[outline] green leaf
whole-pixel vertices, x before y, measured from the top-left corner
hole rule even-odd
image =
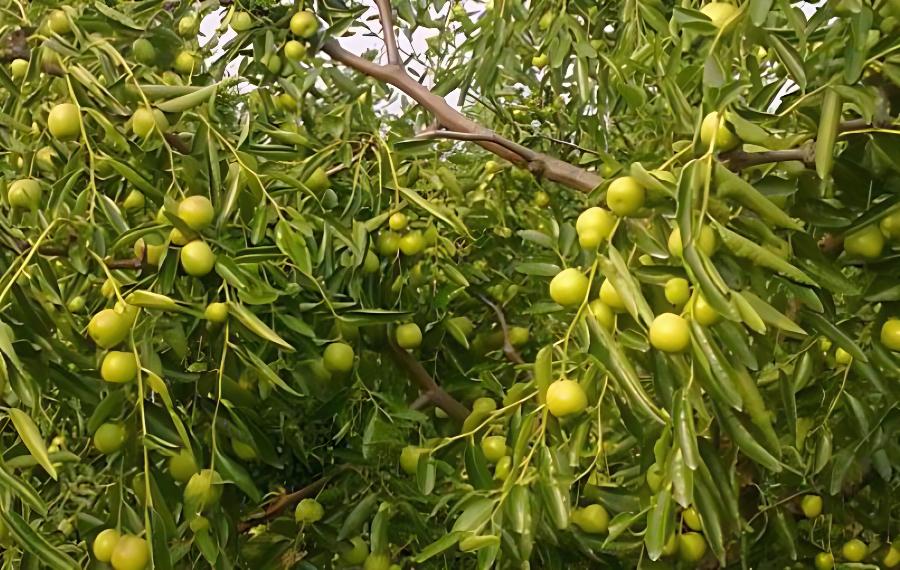
[[[58,477],[57,472],[49,458],[47,449],[43,438],[37,426],[30,415],[18,408],[9,408],[8,413],[10,418],[23,443],[35,459],[55,481]]]
[[[14,539],[22,549],[38,559],[49,568],[56,570],[78,570],[80,567],[78,563],[47,540],[44,536],[33,529],[18,513],[2,508],[0,512],[0,517]]]
[[[255,334],[275,344],[288,351],[292,352],[295,349],[283,339],[268,326],[264,323],[254,314],[239,303],[232,301],[228,302],[230,314],[234,315],[245,327]]]

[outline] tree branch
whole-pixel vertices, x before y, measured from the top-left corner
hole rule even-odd
[[[390,0],[376,0],[376,3],[382,28],[382,34],[387,54],[388,64],[395,66],[401,66],[401,60],[397,44],[392,8]]]
[[[440,138],[465,141],[488,142],[500,145],[515,153],[528,163],[539,161],[538,153],[519,144],[499,136],[492,132],[488,133],[470,133],[451,131],[440,129],[421,131],[416,138],[425,139],[438,139]]]
[[[105,261],[106,266],[111,269],[142,269],[144,260],[140,258],[132,258],[130,259],[114,259]],[[69,248],[65,246],[53,245],[44,245],[39,247],[37,254],[48,257],[67,257],[69,254]],[[11,238],[12,244],[5,242],[0,242],[0,246],[4,246],[19,255],[25,254],[30,250],[31,246],[27,241]]]
[[[470,412],[465,406],[439,386],[418,360],[391,340],[389,344],[393,358],[406,372],[410,380],[419,388],[421,395],[416,401],[420,407],[422,396],[427,397],[430,402],[443,410],[451,418],[458,423],[462,424]]]
[[[747,152],[739,148],[719,154],[719,157],[729,169],[736,171],[768,163],[792,161],[800,161],[808,165],[813,164],[815,159],[814,144],[807,143],[800,147],[792,149],[752,152]]]
[[[373,78],[398,88],[431,113],[436,119],[438,124],[449,131],[479,136],[475,141],[480,146],[520,167],[528,169],[534,173],[538,173],[547,179],[584,192],[590,192],[603,182],[603,178],[595,173],[569,163],[535,151],[529,151],[533,160],[527,160],[518,152],[511,150],[516,144],[470,119],[452,107],[442,98],[412,78],[403,67],[396,65],[383,66],[356,55],[344,49],[337,40],[328,39],[321,49],[334,60]]]
[[[473,293],[480,301],[492,309],[495,313],[503,334],[503,352],[507,359],[516,364],[525,364],[525,362],[517,350],[510,341],[508,325],[503,311],[498,305],[493,302],[485,295],[477,291]]]
[[[240,522],[238,526],[238,532],[244,532],[257,525],[272,519],[280,515],[283,510],[296,503],[315,494],[333,478],[352,468],[345,464],[336,467],[334,471],[321,477],[313,482],[298,490],[288,494],[281,495],[269,503],[265,508],[263,512],[255,514]]]

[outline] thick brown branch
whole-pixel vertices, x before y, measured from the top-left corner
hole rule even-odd
[[[442,388],[436,382],[417,359],[391,341],[390,346],[391,353],[394,359],[406,372],[408,377],[419,389],[422,395],[416,401],[421,400],[422,396],[426,396],[434,405],[442,409],[452,419],[461,425],[470,412],[467,408]]]
[[[516,364],[524,364],[525,362],[517,350],[512,344],[510,340],[509,329],[503,310],[498,305],[493,302],[485,295],[479,292],[474,292],[475,296],[494,311],[501,328],[503,336],[503,352],[507,359]]]
[[[315,494],[333,478],[352,468],[348,465],[340,465],[335,470],[302,488],[294,492],[279,496],[268,504],[262,513],[258,513],[247,518],[238,525],[239,532],[244,532],[257,525],[272,519],[280,515],[283,510],[296,503]]]
[[[389,65],[400,66],[401,62],[400,56],[397,44],[395,27],[394,25],[392,8],[390,0],[376,0],[376,4],[378,9],[382,30],[383,39],[385,46]]]
[[[515,144],[465,116],[447,103],[444,99],[416,81],[399,65],[380,65],[347,51],[335,39],[328,39],[321,49],[335,60],[359,72],[396,87],[432,113],[441,127],[453,132],[480,135],[477,144],[520,167],[534,171],[538,168],[543,178],[586,192],[594,189],[604,181],[599,175],[569,163],[538,152],[534,152],[532,161],[527,161],[517,152],[510,150],[510,146]]]
[[[724,161],[729,169],[736,171],[751,167],[769,163],[792,161],[800,161],[808,165],[814,164],[814,144],[806,144],[800,147],[792,149],[752,152],[747,152],[739,148],[720,154],[719,158]]]
[[[139,258],[131,258],[129,259],[113,259],[105,261],[106,266],[111,269],[141,269],[143,264],[143,260]],[[38,248],[38,254],[49,257],[67,257],[69,254],[69,248],[64,246],[54,245],[44,245]],[[27,253],[31,246],[27,241],[15,239],[13,238],[14,245],[4,242],[0,242],[0,245],[4,246],[20,255]]]

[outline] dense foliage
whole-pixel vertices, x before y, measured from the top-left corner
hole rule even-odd
[[[379,39],[365,58],[381,62],[384,35],[370,3],[321,2],[1,1],[0,6],[0,197],[0,378],[3,388],[0,477],[0,558],[5,568],[391,568],[744,567],[893,567],[900,564],[895,491],[900,481],[900,125],[900,3],[896,0],[840,0],[802,9],[786,0],[751,0],[741,3],[545,1],[445,2],[400,0],[393,5],[403,62],[418,81],[497,134],[440,132],[433,101],[387,86],[365,64],[337,56],[342,35]],[[556,167],[536,152],[564,160],[599,185],[589,192],[551,181]]]

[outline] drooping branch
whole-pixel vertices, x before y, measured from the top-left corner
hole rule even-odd
[[[474,294],[483,303],[493,310],[500,325],[503,336],[503,352],[507,359],[516,364],[524,364],[525,362],[517,350],[510,341],[509,328],[503,311],[497,304],[493,302],[484,294],[476,291]]]
[[[421,394],[414,403],[419,409],[426,403],[423,397],[447,413],[449,417],[461,425],[470,412],[466,407],[443,389],[425,369],[420,362],[408,352],[397,345],[392,339],[390,345],[390,350],[394,359],[406,372],[408,377],[419,389]]]
[[[373,78],[398,88],[432,114],[441,128],[453,133],[462,133],[475,136],[472,140],[484,148],[520,167],[525,168],[550,180],[584,192],[589,192],[603,182],[603,178],[593,172],[545,154],[527,149],[524,156],[521,152],[524,147],[514,150],[518,145],[470,119],[452,107],[442,98],[417,81],[399,64],[381,65],[347,51],[334,38],[324,41],[322,50],[334,60]],[[382,24],[393,21],[392,16],[385,16],[384,12],[390,12],[389,0],[377,0],[378,7],[382,14]],[[394,31],[385,31],[385,37],[391,37],[395,43]],[[390,57],[391,44],[385,42]]]
[[[287,508],[305,498],[311,497],[326,485],[333,478],[351,469],[351,466],[345,464],[338,466],[331,472],[300,489],[291,493],[280,495],[266,506],[263,512],[255,514],[240,522],[238,526],[239,532],[244,532],[257,525],[277,517]]]

